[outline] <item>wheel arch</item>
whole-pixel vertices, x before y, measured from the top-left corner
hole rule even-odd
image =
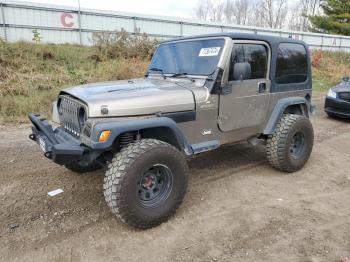
[[[168,143],[174,146],[181,151],[185,151],[185,153],[189,155],[193,153],[192,147],[188,142],[186,138],[180,129],[177,125],[175,121],[167,117],[156,117],[158,118],[138,119],[129,121],[107,122],[97,124],[94,128],[93,132],[91,136],[92,142],[92,147],[98,149],[110,149],[114,146],[116,141],[124,134],[129,133],[134,133],[141,134],[142,138],[151,138],[160,140]],[[100,143],[98,142],[99,136],[103,130],[111,130],[111,134],[107,141]]]
[[[142,138],[155,139],[160,140],[167,143],[172,145],[181,151],[182,150],[184,150],[184,145],[176,134],[176,131],[175,131],[168,126],[158,126],[156,127],[146,128],[139,130],[139,134],[140,133]]]
[[[272,112],[268,121],[267,122],[265,127],[263,131],[263,135],[269,135],[273,133],[276,127],[278,122],[284,114],[293,114],[304,115],[304,116],[309,118],[310,114],[311,106],[310,102],[307,98],[303,97],[289,97],[287,98],[283,98],[279,100]]]

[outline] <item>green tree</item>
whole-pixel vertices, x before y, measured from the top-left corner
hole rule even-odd
[[[311,22],[313,31],[318,32],[322,32],[326,33],[346,35],[350,35],[350,0],[324,0],[321,4],[321,8],[323,11],[324,15],[309,16],[310,22]]]

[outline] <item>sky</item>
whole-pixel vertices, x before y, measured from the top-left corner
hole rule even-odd
[[[130,0],[80,0],[81,7],[96,9],[101,9],[115,11],[120,11],[155,15],[170,16],[188,18],[193,18],[193,12],[195,5],[199,2],[196,0]],[[78,6],[78,0],[27,0],[31,2],[45,3],[57,5]]]

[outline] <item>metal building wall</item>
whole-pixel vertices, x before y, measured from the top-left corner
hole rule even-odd
[[[0,24],[1,28],[0,33],[0,38],[5,39],[6,39],[5,23],[4,18],[4,9],[3,4],[4,3],[0,2]]]
[[[71,7],[42,4],[10,0],[0,0],[0,37],[12,42],[21,40],[32,41],[34,28],[39,32],[43,42],[54,43],[70,43],[88,45],[94,44],[91,41],[93,32],[111,31],[119,30],[123,28],[130,33],[135,33],[139,29],[153,37],[162,39],[208,33],[223,32],[230,32],[234,31],[238,32],[264,34],[286,37],[291,37],[303,40],[312,48],[321,48],[327,50],[337,50],[350,51],[350,37],[342,36],[287,31],[245,26],[229,25],[217,23],[167,17],[144,15],[130,13],[101,10],[81,9],[81,13],[77,8]]]

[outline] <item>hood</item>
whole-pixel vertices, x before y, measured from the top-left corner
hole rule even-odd
[[[343,82],[345,81],[342,82],[336,86],[332,88],[335,92],[350,92],[350,82]]]
[[[159,112],[167,113],[172,112],[186,111],[195,109],[195,105],[194,96],[190,88],[180,85],[173,81],[154,79],[136,79],[132,80],[105,82],[77,86],[69,88],[63,91],[81,100],[89,106],[89,117],[133,116],[153,114]],[[108,108],[108,114],[102,115],[101,108]]]

